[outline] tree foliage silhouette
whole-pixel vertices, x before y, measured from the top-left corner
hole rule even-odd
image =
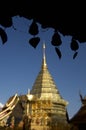
[[[29,1],[27,0],[18,2],[13,0],[12,2],[6,1],[8,2],[4,1],[1,2],[0,15],[0,24],[3,28],[0,27],[0,34],[2,41],[2,42],[4,45],[7,41],[8,40],[7,35],[4,28],[14,27],[13,26],[12,17],[17,16],[23,17],[29,20],[33,19],[33,21],[29,28],[28,33],[29,33],[33,36],[32,37],[29,41],[30,45],[31,45],[35,48],[36,48],[41,38],[36,36],[39,32],[37,23],[41,24],[41,27],[44,29],[49,28],[53,28],[55,31],[51,39],[52,39],[51,42],[52,46],[54,46],[57,54],[60,59],[62,55],[60,50],[59,47],[60,46],[62,45],[61,36],[60,38],[59,32],[65,36],[72,36],[72,40],[70,44],[70,47],[73,52],[74,50],[73,60],[77,56],[79,47],[79,44],[84,43],[86,42],[86,29],[85,22],[86,24],[85,13],[85,9],[82,4],[82,3],[78,4],[72,1],[73,2],[65,2],[57,1],[59,2],[51,1],[47,2],[47,3],[44,1],[35,1],[31,0]],[[3,11],[4,10],[6,11]]]

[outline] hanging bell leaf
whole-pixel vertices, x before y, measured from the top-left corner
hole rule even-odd
[[[39,31],[38,30],[38,26],[34,20],[30,26],[29,31],[29,33],[32,35],[37,35]]]
[[[79,46],[77,41],[74,39],[72,39],[70,46],[70,48],[74,51],[78,50]]]
[[[56,47],[55,46],[55,50],[59,58],[60,60],[62,55],[60,49]]]
[[[30,39],[29,42],[32,47],[36,48],[40,40],[40,38],[38,37],[34,37]]]
[[[52,37],[52,41],[51,42],[53,46],[60,46],[62,43],[60,35],[59,36],[58,32],[55,32],[53,36]]]
[[[78,53],[79,52],[75,52],[73,56],[73,59],[75,59]]]
[[[7,43],[7,35],[5,31],[1,28],[0,29],[0,34],[2,41],[3,45],[6,41]]]

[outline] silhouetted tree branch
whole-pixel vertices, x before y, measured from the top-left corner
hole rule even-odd
[[[2,27],[0,27],[0,35],[2,40],[2,44],[5,44],[8,39],[6,34],[5,29],[1,28],[3,27],[6,28],[13,27],[12,17],[17,16],[23,17],[29,20],[33,19],[33,21],[31,25],[30,26],[28,33],[29,33],[33,36],[29,41],[30,45],[31,45],[35,48],[36,48],[40,40],[40,37],[35,36],[39,33],[37,22],[40,24],[43,29],[49,28],[53,28],[55,31],[51,39],[52,39],[51,42],[54,47],[55,45],[55,50],[60,59],[62,57],[61,52],[59,48],[62,44],[61,38],[59,34],[59,32],[65,36],[69,36],[68,35],[72,36],[72,40],[70,44],[70,47],[73,52],[74,50],[73,60],[77,56],[79,47],[79,44],[77,43],[85,43],[86,41],[86,23],[84,7],[83,7],[82,3],[78,3],[78,7],[76,2],[66,2],[54,1],[50,1],[46,3],[45,1],[39,1],[39,2],[31,0],[29,2],[28,0],[20,1],[16,2],[18,1],[13,0],[12,2],[6,1],[8,2],[4,1],[1,2],[0,15],[0,24]]]

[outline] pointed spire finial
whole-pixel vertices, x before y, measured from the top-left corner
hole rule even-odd
[[[43,64],[42,65],[44,69],[47,65],[46,62],[45,50],[46,46],[45,48],[45,42],[43,42]]]
[[[43,58],[45,58],[45,43],[43,43]]]

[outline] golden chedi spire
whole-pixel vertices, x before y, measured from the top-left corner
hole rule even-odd
[[[66,105],[67,105],[67,103],[61,96],[53,79],[48,69],[46,61],[45,48],[46,50],[45,43],[43,43],[43,56],[41,68],[40,72],[38,74],[38,76],[37,76],[32,88],[31,93],[32,94],[38,98],[38,99],[43,100],[48,100],[57,101],[62,103]]]
[[[19,116],[22,117],[26,114],[31,121],[29,125],[31,129],[40,130],[44,130],[42,129],[49,130],[56,130],[60,128],[61,125],[61,129],[59,130],[63,130],[63,128],[68,130],[67,127],[68,123],[67,122],[68,118],[67,117],[67,113],[66,109],[67,101],[66,101],[62,98],[56,85],[48,69],[46,61],[45,49],[46,49],[44,42],[43,44],[43,48],[42,48],[43,53],[41,69],[40,70],[32,87],[32,90],[28,90],[28,94],[24,96],[23,94],[21,98],[19,98],[22,103],[23,108],[22,110],[19,102],[19,109],[16,107],[15,111],[13,113],[14,117],[19,120]],[[18,110],[20,110],[21,113],[17,114],[18,112]],[[20,114],[23,113],[24,115]],[[18,115],[17,117],[15,116]]]

